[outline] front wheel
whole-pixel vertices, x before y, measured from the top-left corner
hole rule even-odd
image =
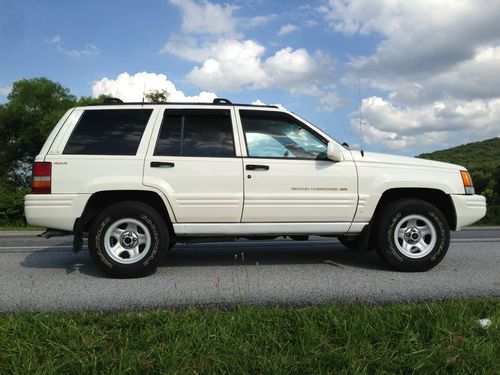
[[[99,214],[93,222],[89,233],[89,250],[92,258],[99,268],[111,276],[123,278],[140,277],[153,273],[163,258],[169,244],[168,231],[164,220],[153,208],[140,202],[129,201],[115,204],[108,207]]]
[[[429,270],[438,264],[443,258],[448,250],[450,239],[449,226],[446,219],[440,210],[428,202],[415,199],[407,199],[398,201],[384,208],[379,217],[379,222],[377,227],[378,253],[382,259],[398,271],[417,272]]]

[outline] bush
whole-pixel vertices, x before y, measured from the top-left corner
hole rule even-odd
[[[488,205],[487,210],[486,216],[477,224],[481,225],[500,225],[500,205]]]
[[[0,226],[26,226],[26,222],[24,214],[24,196],[30,192],[30,188],[18,189],[7,187],[0,187]]]

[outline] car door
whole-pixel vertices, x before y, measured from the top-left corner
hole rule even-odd
[[[239,108],[240,137],[244,139],[246,155],[243,162],[244,174],[244,206],[242,222],[329,222],[350,223],[354,217],[357,201],[357,177],[354,163],[350,158],[350,153],[345,152],[347,161],[334,162],[326,158],[328,139],[295,117],[285,112]],[[346,224],[341,230],[350,227]]]
[[[243,183],[242,160],[236,153],[240,148],[237,137],[233,137],[235,133],[234,109],[222,106],[202,108],[174,108],[167,106],[164,111],[161,123],[157,125],[156,137],[152,138],[145,161],[144,172],[144,184],[161,190],[167,197],[172,207],[177,223],[240,222],[243,204]]]

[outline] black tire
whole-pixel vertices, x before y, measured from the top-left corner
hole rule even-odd
[[[383,260],[396,270],[407,272],[421,272],[431,269],[441,262],[448,249],[450,241],[450,232],[447,220],[440,210],[426,201],[415,199],[406,199],[397,201],[385,207],[378,216],[376,229],[377,243],[377,252]],[[394,234],[397,229],[398,235]]]
[[[165,222],[159,213],[150,206],[140,202],[128,201],[111,205],[103,210],[92,222],[89,235],[89,252],[96,265],[106,273],[113,277],[124,278],[142,277],[153,273],[164,257],[169,244],[169,233]],[[121,236],[113,233],[122,233]]]

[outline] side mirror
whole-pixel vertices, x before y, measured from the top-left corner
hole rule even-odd
[[[328,144],[327,153],[327,158],[335,162],[339,162],[343,160],[343,154],[339,145],[334,142],[329,142]]]

